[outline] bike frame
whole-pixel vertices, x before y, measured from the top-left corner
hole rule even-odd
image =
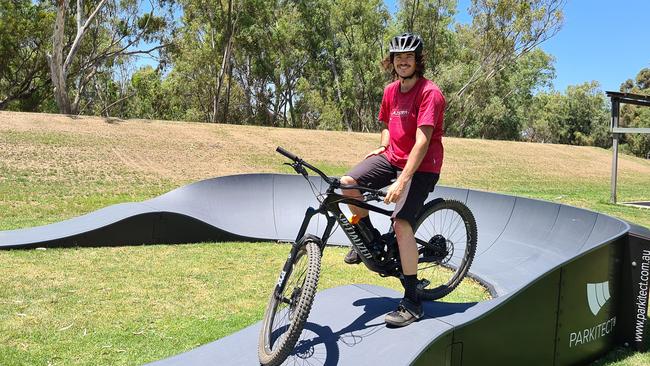
[[[284,289],[285,283],[284,279],[291,270],[291,265],[296,257],[300,248],[305,240],[310,239],[317,241],[319,247],[322,254],[329,239],[335,224],[338,223],[354,247],[360,255],[361,260],[367,268],[382,275],[388,276],[393,275],[386,268],[375,261],[367,247],[370,243],[361,232],[358,226],[351,224],[338,205],[341,203],[349,204],[388,216],[392,215],[393,211],[387,210],[381,208],[353,198],[350,198],[334,192],[335,189],[331,184],[327,191],[327,195],[318,208],[309,207],[306,211],[304,218],[295,241],[292,245],[292,249],[278,281],[277,286],[277,293],[281,293]],[[321,238],[315,235],[307,234],[307,229],[312,219],[319,214],[325,216],[327,220],[326,227]]]
[[[327,224],[320,241],[321,253],[329,240],[334,223],[338,223],[354,247],[361,256],[361,259],[368,268],[376,272],[384,272],[382,267],[376,264],[367,246],[370,244],[368,240],[356,225],[351,224],[338,205],[342,203],[352,205],[388,216],[392,215],[393,211],[383,209],[360,200],[348,197],[334,192],[334,187],[331,186],[327,191],[327,196],[320,205],[318,209],[311,207],[307,209],[303,222],[296,238],[296,243],[305,235],[312,218],[318,214],[324,215],[327,220]]]
[[[320,175],[329,185],[324,199],[317,208],[310,207],[306,210],[304,218],[285,264],[276,284],[276,295],[282,293],[286,284],[285,278],[291,273],[292,265],[304,241],[310,239],[317,242],[322,254],[331,234],[335,224],[339,224],[355,249],[361,254],[360,258],[367,268],[384,276],[390,276],[395,274],[376,262],[368,249],[369,241],[355,225],[351,224],[338,205],[343,203],[352,205],[388,216],[392,215],[393,211],[383,209],[360,200],[348,197],[335,192],[336,188],[351,189],[359,189],[374,194],[377,200],[381,191],[355,186],[348,186],[342,187],[339,180],[329,177],[319,170],[296,156],[279,147],[277,151],[293,160],[295,164],[288,164],[309,181],[309,177],[304,167],[306,167]],[[321,238],[307,233],[307,229],[313,217],[319,214],[324,215],[328,222]]]

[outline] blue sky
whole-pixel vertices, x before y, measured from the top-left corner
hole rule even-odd
[[[568,0],[564,10],[564,25],[558,34],[540,46],[543,50],[555,57],[556,78],[553,83],[556,90],[564,91],[568,85],[574,85],[594,80],[599,82],[603,91],[613,90],[618,91],[621,83],[628,79],[634,79],[637,73],[644,67],[650,67],[650,27],[646,22],[650,14],[650,0],[625,0],[617,1],[595,0]],[[468,0],[459,0],[457,22],[471,22],[466,10],[472,2]],[[396,0],[385,0],[386,5],[393,13],[396,9]]]

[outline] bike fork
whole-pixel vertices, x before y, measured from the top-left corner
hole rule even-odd
[[[290,277],[293,267],[296,258],[300,249],[304,244],[308,240],[313,241],[317,243],[322,253],[322,242],[320,238],[314,235],[309,234],[305,235],[299,240],[293,243],[292,242],[292,247],[285,263],[276,283],[275,292],[276,296],[282,293],[286,286],[286,279]]]

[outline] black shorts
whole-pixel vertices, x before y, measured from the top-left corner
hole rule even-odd
[[[403,219],[410,223],[413,228],[416,218],[430,192],[432,192],[439,178],[439,174],[435,173],[420,172],[416,172],[413,177],[409,185],[405,188],[405,193],[396,204],[395,209],[391,218]],[[401,169],[390,164],[384,155],[375,155],[363,160],[344,175],[352,177],[360,185],[375,189],[380,189],[389,185],[402,173]]]

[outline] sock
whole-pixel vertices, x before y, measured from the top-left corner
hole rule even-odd
[[[415,304],[419,304],[419,300],[417,292],[417,283],[418,285],[417,275],[404,275],[404,280],[403,285],[405,289],[405,293],[404,297],[408,299]]]
[[[367,231],[366,231],[369,236],[369,241],[373,242],[378,239],[379,235],[379,230],[375,229],[370,220],[370,216],[367,216],[360,219],[360,223],[362,223],[366,227]]]
[[[374,226],[372,224],[369,216],[367,216],[360,219],[360,220],[371,232],[374,228]]]

